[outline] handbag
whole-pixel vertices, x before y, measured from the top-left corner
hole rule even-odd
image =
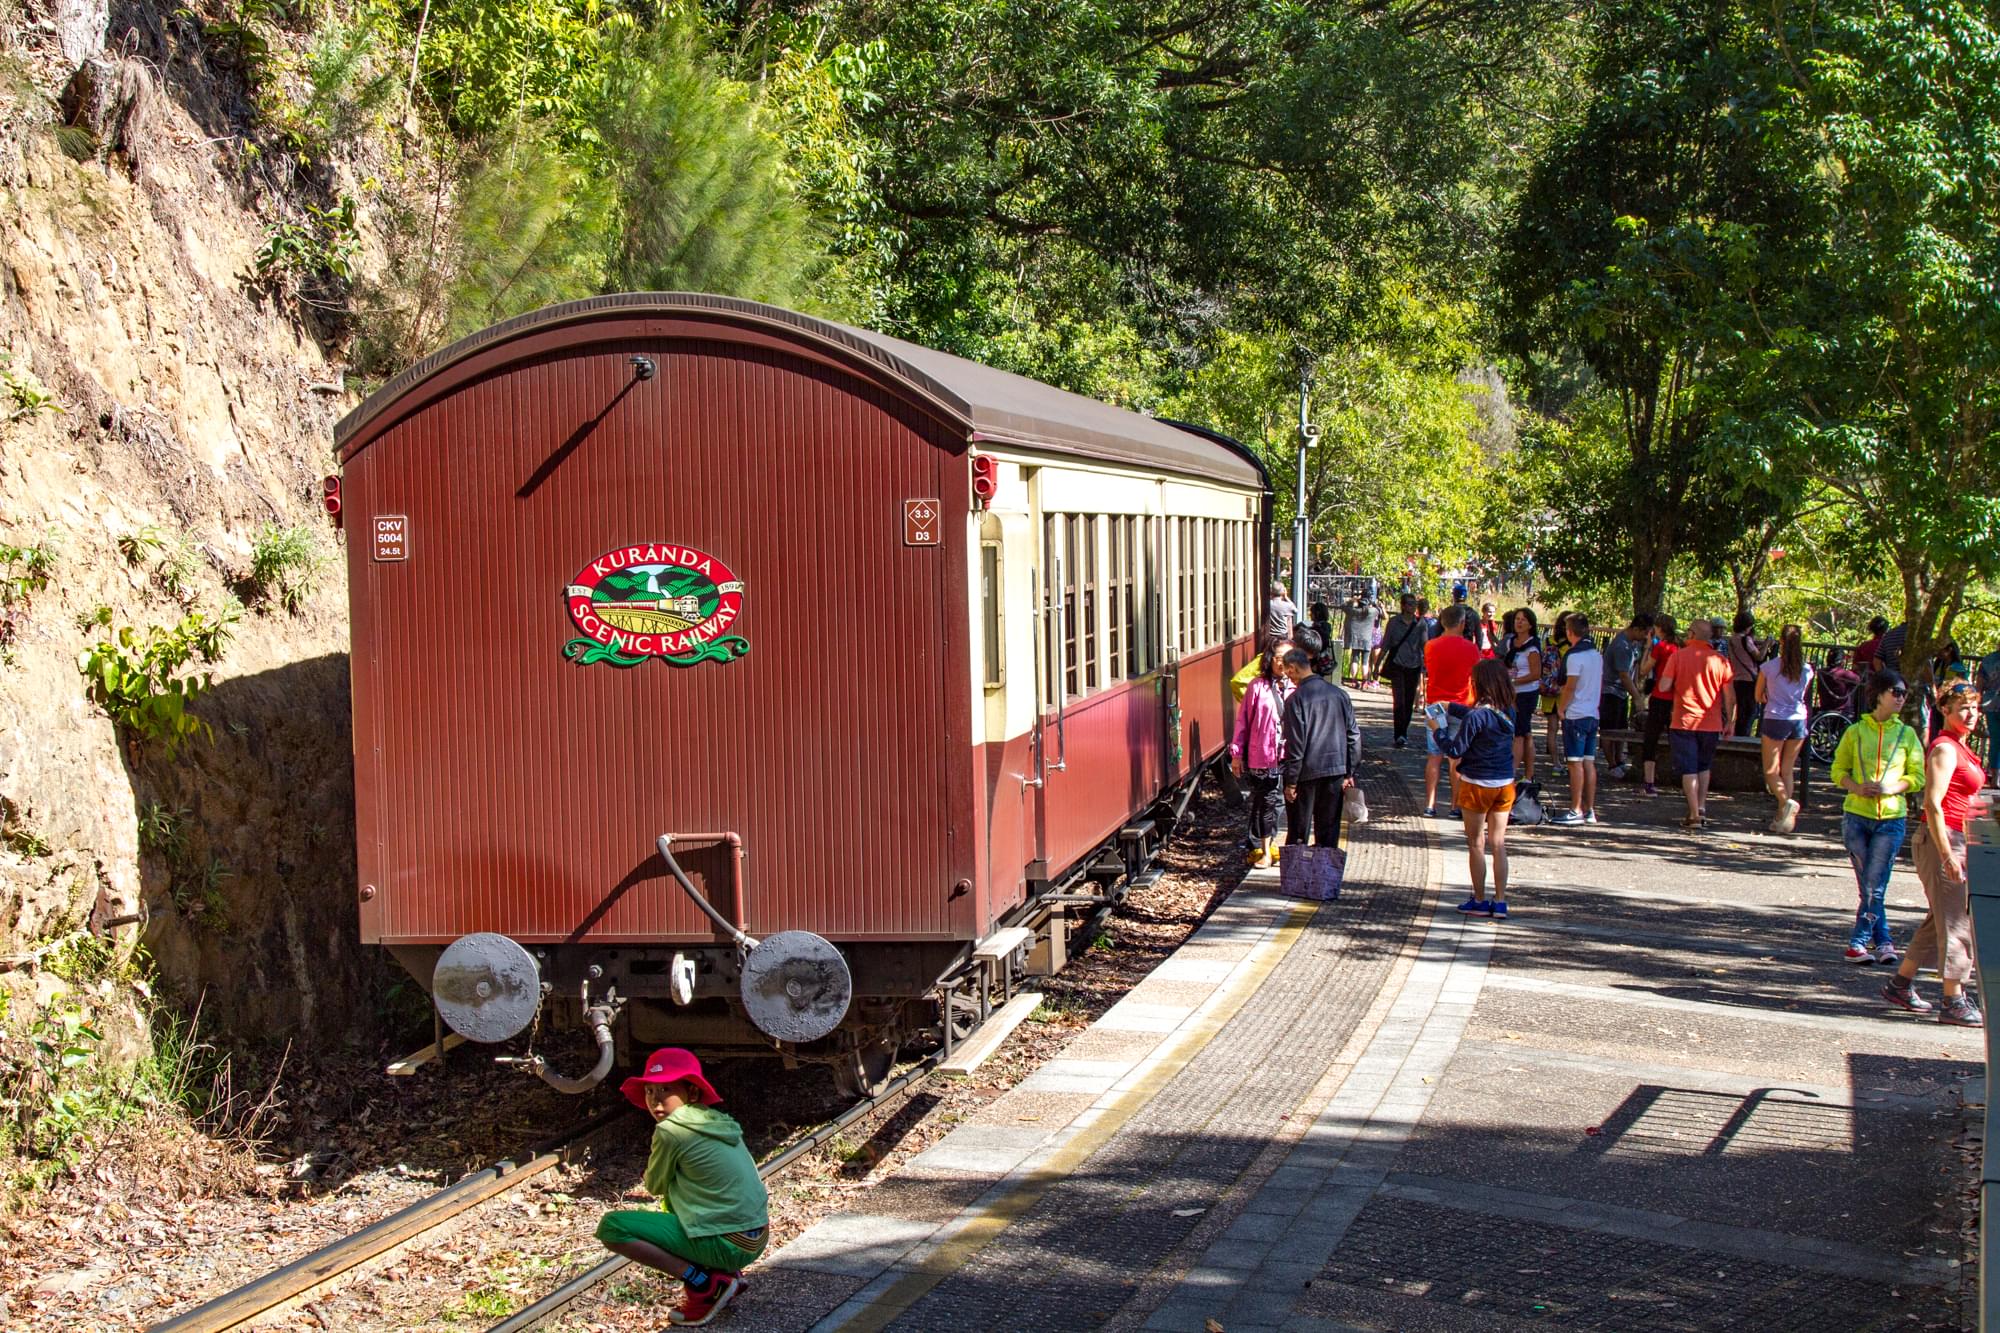
[[[1509,813],[1509,824],[1533,825],[1545,823],[1546,815],[1540,799],[1541,783],[1532,781],[1519,784],[1514,804]]]
[[[1344,875],[1346,852],[1343,848],[1288,843],[1280,851],[1280,892],[1286,896],[1316,901],[1338,900]]]

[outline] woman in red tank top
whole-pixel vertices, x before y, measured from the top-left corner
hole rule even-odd
[[[1943,1002],[1937,1016],[1941,1023],[1980,1027],[1983,1017],[1962,988],[1973,972],[1974,959],[1966,865],[1966,822],[1984,813],[1989,802],[1980,794],[1987,775],[1967,744],[1979,717],[1980,694],[1973,685],[1961,681],[1948,687],[1936,704],[1943,727],[1926,755],[1923,817],[1911,839],[1917,869],[1930,910],[1918,929],[1895,977],[1883,989],[1886,1000],[1921,1014],[1932,1007],[1915,993],[1912,981],[1920,966],[1937,966],[1942,980]]]

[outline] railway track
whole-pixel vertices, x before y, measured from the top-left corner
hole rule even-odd
[[[149,1328],[148,1333],[223,1333],[307,1296],[335,1278],[446,1223],[467,1211],[555,1167],[572,1161],[595,1136],[619,1122],[638,1119],[632,1108],[619,1106],[596,1115],[562,1135],[538,1143],[519,1155],[465,1176],[444,1189],[240,1287]],[[760,1174],[768,1180],[858,1120],[910,1091],[933,1072],[935,1056],[893,1080],[882,1092],[855,1104],[827,1123],[793,1141],[760,1165]],[[626,1266],[629,1261],[613,1257],[495,1326],[496,1330],[530,1330],[558,1314],[585,1293]]]
[[[770,1181],[795,1162],[826,1143],[845,1128],[916,1088],[932,1075],[939,1058],[934,1056],[891,1081],[882,1091],[858,1103],[824,1125],[803,1136],[759,1164],[759,1176]],[[586,1294],[630,1265],[631,1260],[612,1256],[531,1304],[490,1327],[486,1333],[527,1333],[556,1318]]]
[[[439,1226],[475,1206],[570,1160],[600,1131],[635,1115],[631,1108],[622,1106],[603,1111],[561,1135],[537,1143],[517,1158],[506,1159],[463,1177],[444,1189],[255,1280],[149,1328],[147,1333],[222,1333],[305,1295],[344,1273]]]

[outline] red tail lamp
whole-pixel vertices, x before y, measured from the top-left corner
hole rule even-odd
[[[322,501],[323,507],[338,529],[342,526],[341,515],[342,511],[341,480],[338,475],[327,475],[322,482]]]
[[[977,455],[971,459],[972,475],[971,483],[976,506],[980,508],[986,507],[997,492],[999,468],[999,459],[988,455]]]

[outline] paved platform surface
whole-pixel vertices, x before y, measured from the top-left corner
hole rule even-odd
[[[1601,827],[1517,831],[1511,921],[1466,920],[1452,910],[1469,882],[1457,826],[1416,816],[1422,751],[1389,752],[1381,701],[1360,696],[1373,755],[1365,779],[1376,818],[1353,840],[1345,896],[1334,904],[1295,904],[1255,872],[1182,949],[1063,1053],[867,1195],[859,1210],[826,1219],[770,1258],[734,1320],[755,1329],[1265,1330],[1745,1329],[1826,1330],[1949,1327],[1960,1282],[1957,1213],[1966,1089],[1984,1087],[1982,1035],[1890,1013],[1876,1001],[1877,971],[1840,963],[1853,892],[1829,811],[1810,811],[1794,836],[1762,833],[1763,801],[1717,799],[1718,828],[1681,833],[1676,802],[1610,787]],[[1904,868],[1891,890],[1900,939],[1916,921],[1922,894]]]

